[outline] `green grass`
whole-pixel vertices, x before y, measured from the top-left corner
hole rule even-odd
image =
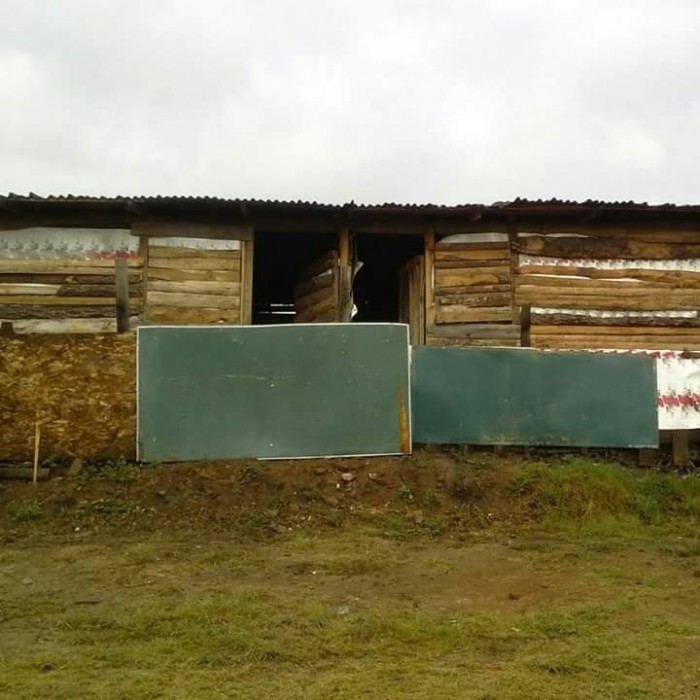
[[[13,516],[15,523],[31,522],[39,520],[42,515],[42,509],[41,504],[37,501],[32,501],[19,505],[14,509]]]

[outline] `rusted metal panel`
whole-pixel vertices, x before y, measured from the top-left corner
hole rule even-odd
[[[531,445],[573,447],[657,447],[658,441],[656,382],[653,358],[641,355],[541,352],[526,349],[421,347],[413,349],[412,372],[413,428],[414,441],[421,443],[507,445]]]

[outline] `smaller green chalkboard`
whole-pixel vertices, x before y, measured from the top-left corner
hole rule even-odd
[[[474,348],[421,348],[414,349],[412,358],[413,439],[419,443],[493,445],[522,445],[639,448],[658,447],[658,427],[655,366],[653,358],[627,354],[541,352],[525,349]]]

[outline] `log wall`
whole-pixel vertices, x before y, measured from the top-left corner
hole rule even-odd
[[[143,289],[141,281],[142,261],[139,240],[124,229],[90,229],[30,228],[0,232],[0,321],[15,333],[108,332],[117,330],[116,266],[120,260],[126,265],[127,313],[137,319],[141,310]]]
[[[514,323],[515,315],[513,294],[511,250],[507,240],[492,242],[480,242],[477,234],[475,243],[469,242],[468,237],[461,237],[456,241],[446,239],[435,243],[434,266],[432,273],[434,304],[434,322],[429,323],[426,335],[426,344],[431,345],[488,345],[511,346],[519,344],[519,327]]]
[[[534,347],[572,349],[596,348],[605,349],[700,350],[700,245],[689,241],[700,241],[700,231],[693,237],[690,231],[631,231],[603,236],[603,232],[551,235],[519,235],[515,244],[518,260],[515,282],[515,304],[530,306],[531,337]]]
[[[243,272],[240,241],[154,238],[148,241],[148,261],[146,277],[146,320],[153,323],[170,324],[201,324],[218,323],[237,324],[241,322]]]
[[[107,335],[35,335],[13,338],[0,338],[0,460],[32,459],[35,421],[41,421],[41,456],[57,455],[90,458],[134,458],[136,434],[135,339],[133,334]]]

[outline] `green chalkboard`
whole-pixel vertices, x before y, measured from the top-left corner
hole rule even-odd
[[[472,348],[421,348],[414,349],[412,359],[413,440],[419,443],[456,444],[616,447],[658,447],[658,428],[655,367],[653,357],[593,353],[543,352],[522,349]]]
[[[138,330],[138,436],[139,458],[144,461],[175,461],[248,457],[269,458],[401,453],[410,450],[410,410],[407,326],[396,324],[297,324],[281,326],[219,327],[143,327]]]

